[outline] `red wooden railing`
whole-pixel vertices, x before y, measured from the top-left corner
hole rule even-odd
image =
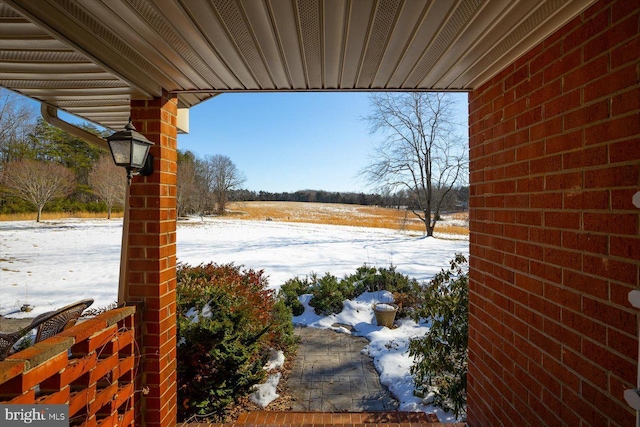
[[[124,307],[108,311],[80,323],[59,334],[12,355],[0,362],[0,403],[13,404],[68,404],[70,426],[134,426],[136,402],[136,370],[138,363],[134,324],[135,307]]]

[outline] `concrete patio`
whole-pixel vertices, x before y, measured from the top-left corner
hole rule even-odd
[[[360,351],[368,344],[367,339],[334,331],[312,328],[296,327],[296,335],[300,337],[299,350],[288,381],[289,390],[295,398],[293,405],[293,411],[361,412],[372,411],[391,411],[397,409],[398,403],[381,383],[371,358]]]

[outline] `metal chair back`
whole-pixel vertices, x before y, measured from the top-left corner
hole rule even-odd
[[[83,311],[93,303],[93,299],[86,299],[50,312],[44,313],[34,318],[30,324],[16,332],[4,334],[0,332],[0,360],[6,359],[14,345],[23,337],[33,330],[37,328],[36,337],[35,342],[39,342],[53,336],[74,324],[81,315]]]

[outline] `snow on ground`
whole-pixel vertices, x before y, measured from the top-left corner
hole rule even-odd
[[[220,264],[231,263],[258,270],[263,269],[272,288],[277,289],[288,279],[313,272],[323,275],[327,272],[339,277],[352,273],[363,264],[378,267],[396,266],[398,271],[422,281],[429,280],[459,252],[468,255],[468,241],[426,238],[392,230],[282,222],[208,219],[179,222],[177,234],[177,261],[194,265],[211,262]],[[60,221],[0,222],[0,315],[11,317],[31,317],[85,298],[94,298],[94,307],[105,307],[117,299],[122,220],[68,220]],[[376,326],[371,305],[375,302],[392,302],[389,294],[377,292],[364,294],[354,301],[347,301],[341,314],[325,317],[316,316],[308,306],[308,296],[303,298],[307,310],[293,321],[314,327],[331,328],[350,333],[348,329],[332,325],[341,324],[353,326],[356,334],[367,337],[371,343],[363,350],[373,358],[383,383],[400,401],[402,410],[436,412],[441,421],[453,421],[452,416],[432,407],[423,405],[420,399],[412,395],[413,386],[408,372],[411,361],[408,356],[408,339],[425,333],[427,326],[404,319],[395,330]],[[34,311],[27,313],[19,311],[24,304],[32,306]],[[265,389],[263,394],[264,402],[274,395]]]
[[[179,222],[177,234],[177,260],[194,265],[211,262],[222,264],[231,263],[255,269],[264,269],[271,287],[278,288],[287,280],[295,276],[304,276],[312,272],[322,275],[328,271],[339,278],[365,264],[377,267],[387,267],[392,264],[401,272],[422,281],[427,280],[444,267],[456,252],[468,253],[468,242],[418,237],[393,230],[296,223],[212,219],[203,221]],[[0,315],[15,317],[31,317],[83,298],[94,298],[94,307],[103,307],[117,300],[122,220],[70,220],[46,221],[39,223],[32,221],[0,222]],[[23,303],[35,307],[31,313],[19,312]]]
[[[267,379],[264,383],[254,386],[255,390],[250,396],[250,400],[262,408],[268,406],[271,402],[279,397],[277,393],[277,387],[281,378],[281,372],[276,372],[269,375]],[[264,367],[265,370],[269,371],[281,369],[285,361],[285,357],[283,352],[271,348],[269,360]]]
[[[384,229],[263,221],[212,220],[203,222],[193,221],[178,228],[178,257],[180,261],[196,264],[209,262],[242,264],[249,268],[264,269],[270,280],[270,285],[276,289],[287,280],[295,276],[304,276],[312,272],[322,275],[327,272],[339,277],[352,273],[363,264],[379,267],[397,266],[399,271],[420,280],[428,280],[443,267],[447,266],[449,261],[456,252],[468,253],[468,240],[456,241],[418,237],[392,230]]]
[[[66,305],[84,298],[91,298],[95,300],[93,307],[105,306],[117,300],[120,252],[122,233],[122,221],[67,220],[63,221],[46,221],[38,224],[34,221],[0,222],[0,315],[12,317],[31,317]],[[24,304],[35,306],[31,313],[20,313],[20,307]]]
[[[281,378],[281,374],[279,372],[268,376],[267,382],[255,386],[256,390],[253,394],[250,395],[250,400],[254,403],[258,405],[263,408],[270,404],[274,400],[278,398],[279,396],[276,391],[279,382]]]

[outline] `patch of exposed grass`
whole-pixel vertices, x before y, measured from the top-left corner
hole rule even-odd
[[[107,212],[75,212],[71,213],[67,212],[43,212],[41,216],[41,220],[57,220],[69,218],[94,219],[107,218]],[[0,214],[0,221],[27,221],[36,220],[37,215],[34,211],[33,213],[5,214]],[[122,212],[112,212],[111,218],[122,218],[123,214]]]
[[[292,202],[236,202],[229,205],[228,212],[229,217],[248,220],[266,220],[286,222],[295,222],[380,228],[399,229],[420,232],[424,231],[424,224],[411,213],[403,210],[370,206],[339,204]],[[448,216],[436,225],[436,232],[454,234],[468,235],[468,227],[458,224],[468,218],[468,213],[457,213],[453,224],[448,224]]]
[[[381,228],[419,232],[424,232],[424,224],[410,212],[404,210],[371,206],[341,204],[294,202],[236,202],[229,204],[226,217],[237,219],[304,223]],[[459,212],[442,216],[444,220],[437,223],[435,232],[440,233],[463,235],[469,235],[469,230],[465,223],[468,219],[468,212]],[[97,219],[102,218],[106,219],[106,213],[79,212],[73,213],[58,212],[54,213],[44,212],[41,220],[59,220],[67,218]],[[37,213],[24,213],[22,214],[0,214],[0,221],[35,221]],[[112,218],[122,218],[123,212],[112,213]]]

